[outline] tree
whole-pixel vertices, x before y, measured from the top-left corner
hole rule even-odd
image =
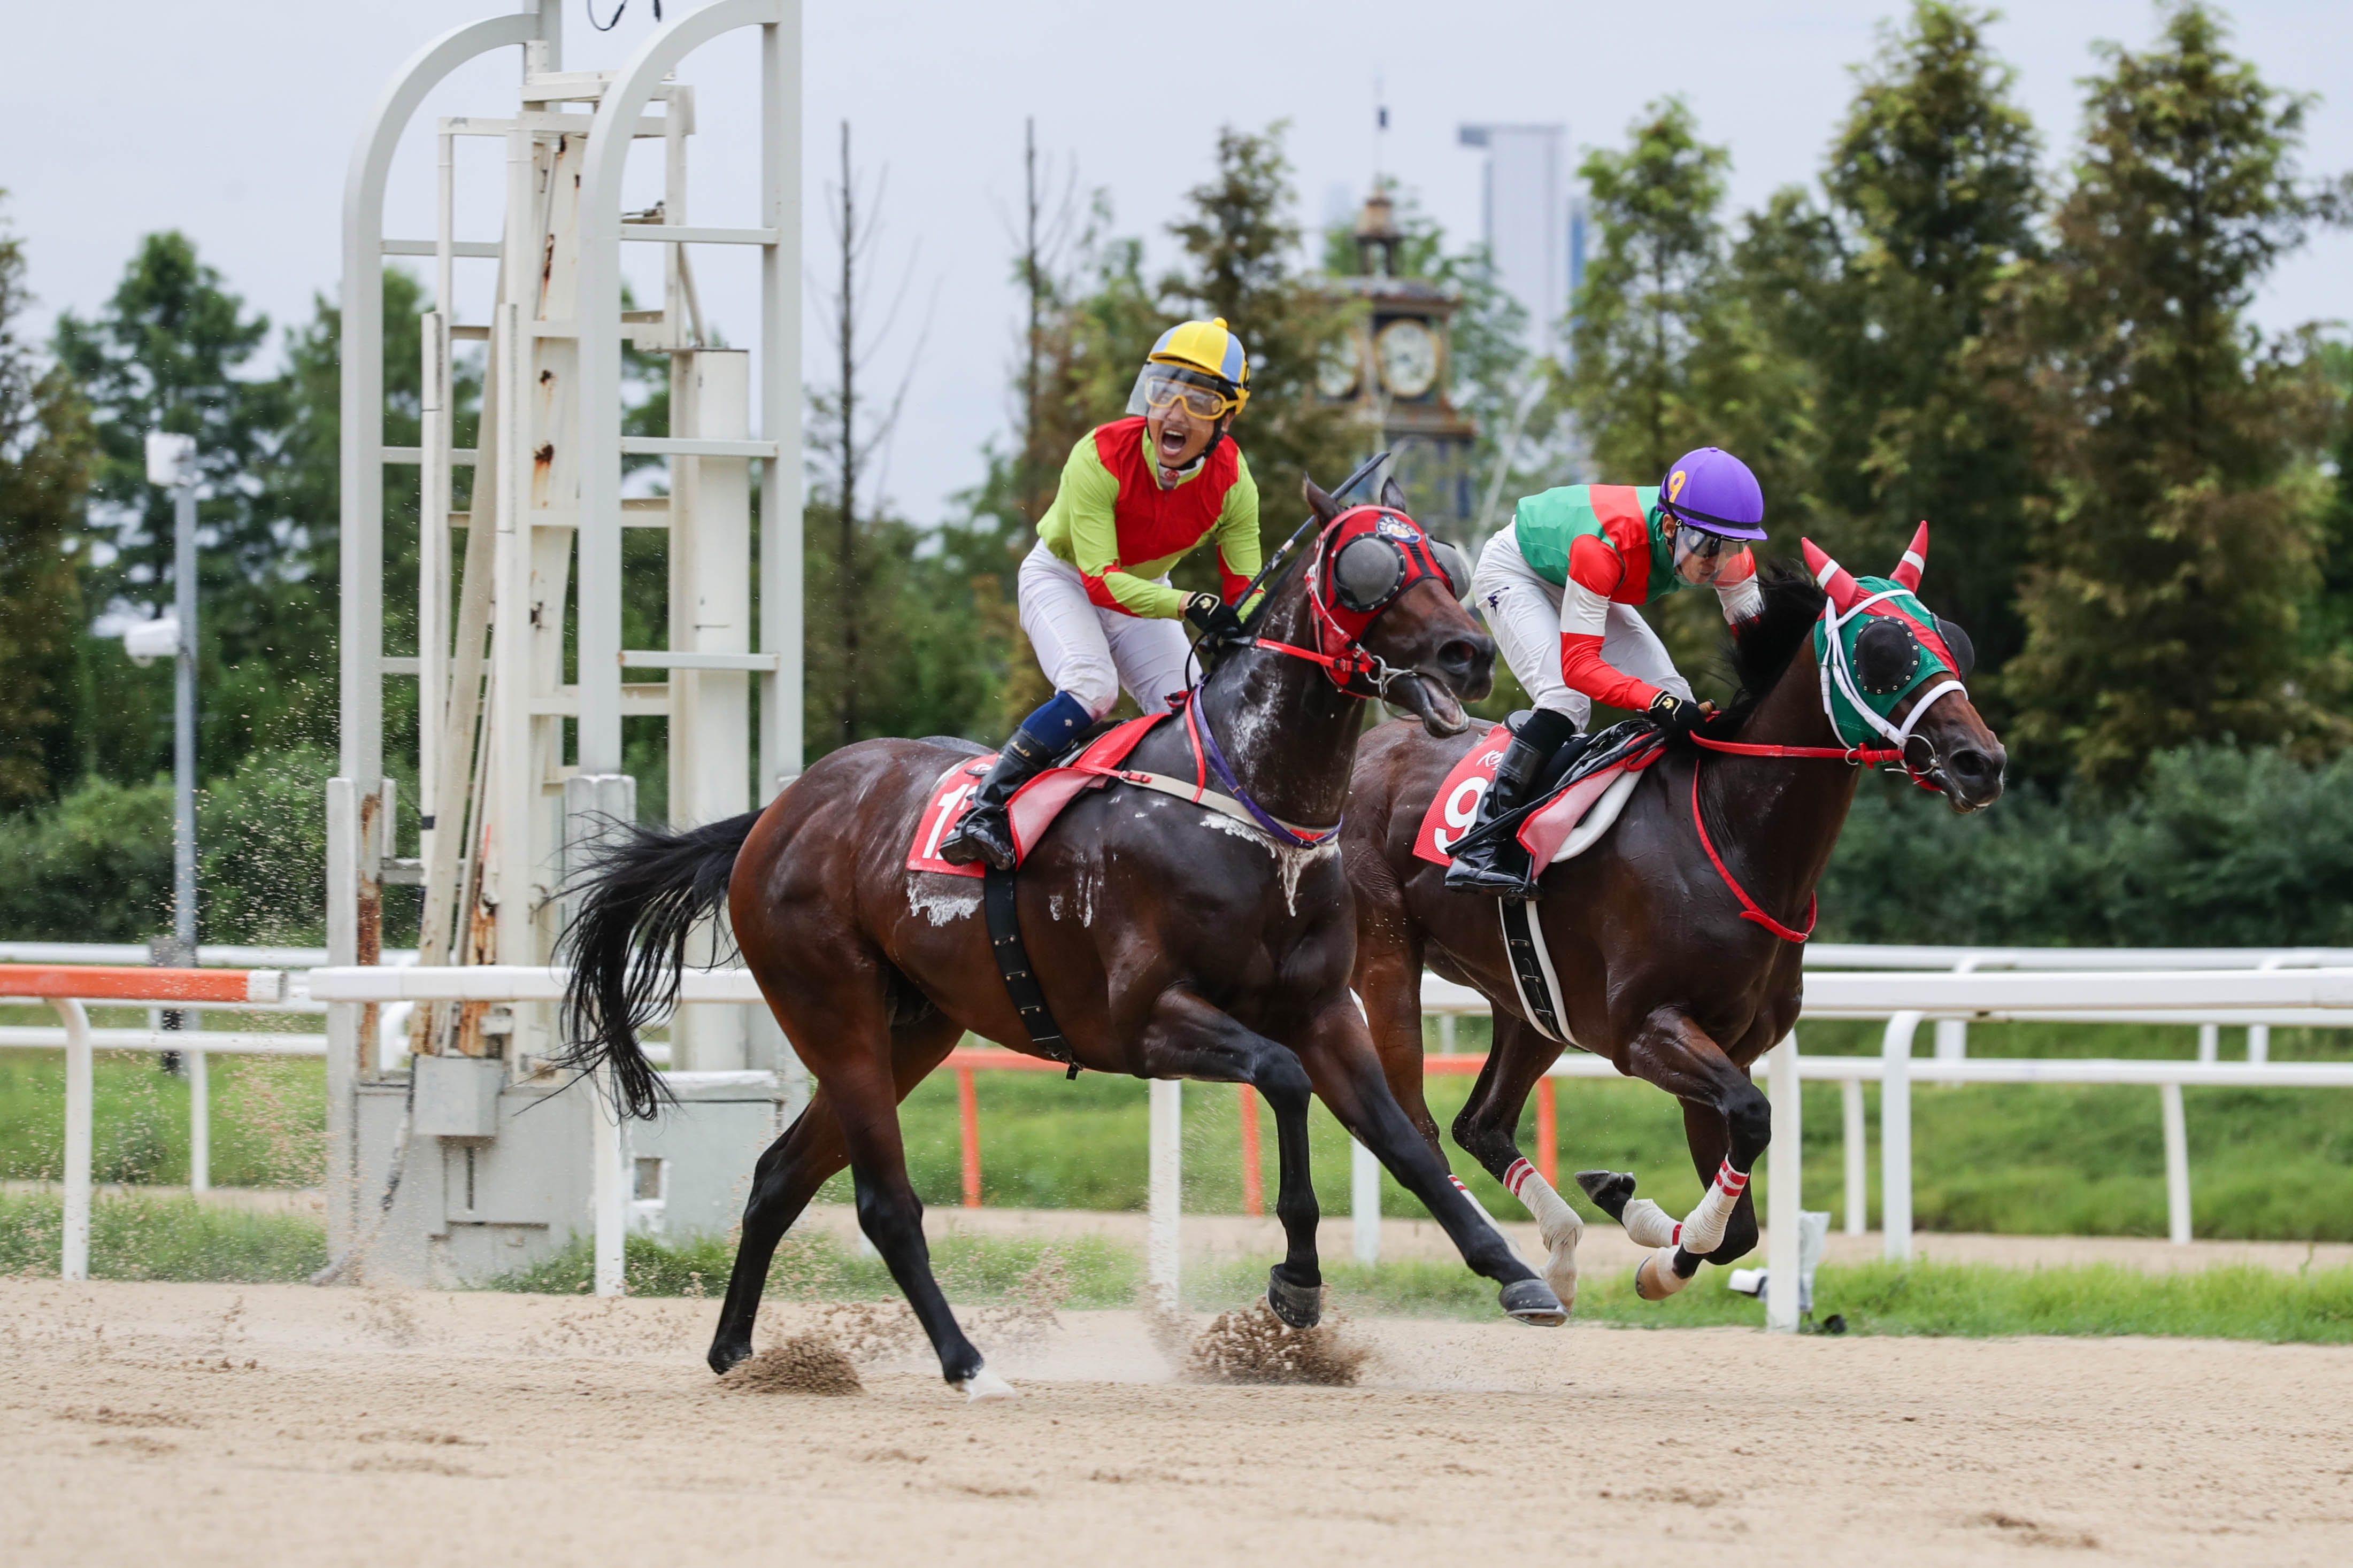
[[[1819,205],[1799,190],[1782,192],[1750,223],[1736,255],[1744,289],[1767,324],[1777,357],[1804,367],[1812,413],[1803,431],[1804,524],[1831,551],[1880,569],[1902,550],[1918,519],[1931,519],[1936,539],[1935,599],[1972,632],[1983,668],[1998,669],[2023,640],[2011,601],[2022,550],[2031,456],[2019,414],[1978,355],[1994,291],[2007,270],[2037,253],[2037,136],[2012,96],[2015,72],[1994,56],[1982,36],[1991,15],[1933,0],[1915,0],[1905,28],[1885,27],[1876,58],[1857,68],[1857,95],[1831,148]]]
[[[1601,482],[1656,485],[1674,458],[1699,445],[1718,445],[1748,460],[1765,488],[1768,521],[1779,521],[1782,500],[1798,489],[1776,459],[1791,447],[1781,432],[1804,412],[1803,390],[1772,358],[1727,267],[1727,240],[1720,216],[1729,154],[1700,141],[1691,110],[1679,98],[1655,101],[1631,124],[1625,150],[1593,150],[1581,166],[1600,241],[1575,302],[1566,395],[1590,457],[1590,476]],[[1721,624],[1709,595],[1681,595],[1646,609],[1683,668],[1702,675],[1712,664]]]
[[[76,772],[72,731],[76,642],[81,631],[81,599],[69,544],[75,541],[93,455],[89,413],[62,369],[40,369],[16,330],[26,304],[22,242],[0,234],[0,813],[11,812],[59,795]]]
[[[2313,584],[2322,487],[2307,458],[2319,443],[2329,400],[2311,356],[2296,342],[2266,342],[2243,317],[2255,285],[2314,224],[2341,217],[2347,187],[2307,188],[2294,160],[2307,100],[2276,90],[2227,48],[2220,17],[2194,3],[2169,11],[2157,47],[2140,54],[2106,45],[2107,72],[2088,83],[2086,131],[2048,261],[2021,271],[2009,328],[2010,356],[2030,379],[2035,451],[2049,488],[2031,506],[2032,555],[2021,598],[2029,641],[2004,676],[2022,741],[2107,786],[2135,781],[2153,751],[2223,732],[2254,744],[2337,732],[2314,701],[2295,618]]]
[[[1234,437],[1248,455],[1261,495],[1262,524],[1270,547],[1288,535],[1303,476],[1335,485],[1363,448],[1363,437],[1344,410],[1324,403],[1314,390],[1316,368],[1347,325],[1346,307],[1325,294],[1305,269],[1281,122],[1258,134],[1226,127],[1219,132],[1212,177],[1187,193],[1191,213],[1170,226],[1187,264],[1161,280],[1161,304],[1165,314],[1223,318],[1243,342],[1250,358],[1251,402],[1235,426]],[[1123,397],[1148,342],[1122,368],[1113,362],[1105,367]],[[1207,574],[1200,583],[1214,586],[1214,568],[1187,562]]]

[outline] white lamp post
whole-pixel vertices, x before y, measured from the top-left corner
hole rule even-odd
[[[195,437],[157,431],[147,434],[145,449],[149,482],[174,491],[175,509],[175,612],[168,635],[161,619],[132,627],[125,636],[126,650],[137,658],[171,651],[176,662],[174,771],[174,933],[181,962],[194,963],[196,952],[195,854],[195,849],[196,613],[196,485],[199,476]],[[168,648],[158,645],[167,634],[171,639]]]

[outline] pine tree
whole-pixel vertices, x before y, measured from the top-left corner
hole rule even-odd
[[[1802,525],[1829,549],[1872,571],[1885,570],[1922,517],[1935,525],[1935,602],[1971,631],[1984,668],[1996,670],[2024,640],[2011,601],[2024,544],[2023,504],[2031,463],[2021,417],[1977,359],[1994,289],[2008,268],[2035,253],[2039,202],[2034,131],[2012,96],[2015,73],[1993,55],[1983,36],[1991,15],[1931,0],[1915,0],[1906,26],[1885,29],[1877,58],[1857,69],[1857,95],[1831,148],[1819,203],[1798,190],[1781,192],[1750,224],[1736,254],[1745,289],[1768,325],[1776,355],[1804,367],[1813,411],[1802,438],[1809,501]]]
[[[2085,777],[2112,786],[2138,777],[2150,752],[2204,736],[2261,744],[2327,733],[2330,725],[2313,702],[2295,617],[2313,584],[2321,488],[2306,458],[2320,440],[2328,401],[2311,358],[2296,342],[2265,342],[2243,316],[2257,283],[2313,225],[2344,213],[2347,187],[2307,188],[2295,168],[2306,100],[2278,91],[2227,49],[2221,20],[2201,5],[2170,10],[2157,46],[2145,53],[2106,47],[2107,72],[2090,82],[2084,144],[2059,216],[2053,256],[2021,276],[2009,352],[2032,380],[2035,450],[2050,489],[2032,507],[2033,562],[2021,595],[2029,642],[2005,674],[2021,739]]]
[[[1764,487],[1767,524],[1783,532],[1795,484],[1776,459],[1791,446],[1779,430],[1804,411],[1800,388],[1771,360],[1727,265],[1727,239],[1720,216],[1730,154],[1699,139],[1695,120],[1680,98],[1651,103],[1630,128],[1628,146],[1590,152],[1581,167],[1600,242],[1574,305],[1567,396],[1589,455],[1588,478],[1601,483],[1656,485],[1675,458],[1698,446],[1719,445],[1751,464]],[[1722,626],[1711,595],[1680,595],[1646,610],[1686,674],[1703,675],[1710,666]]]
[[[76,536],[93,453],[88,410],[61,370],[41,370],[16,331],[26,303],[22,241],[0,235],[0,814],[55,797],[71,782],[78,760],[72,742],[75,646],[81,631],[81,599],[69,544]]]
[[[1243,342],[1250,359],[1251,402],[1234,426],[1232,437],[1248,456],[1261,494],[1262,528],[1270,548],[1287,536],[1306,513],[1298,500],[1303,477],[1336,485],[1364,448],[1364,436],[1344,411],[1324,403],[1314,390],[1316,367],[1347,324],[1346,308],[1322,291],[1306,269],[1280,122],[1259,134],[1227,127],[1219,133],[1213,177],[1187,193],[1191,214],[1170,226],[1187,264],[1161,282],[1161,305],[1166,316],[1222,317]],[[1123,396],[1143,356],[1138,351],[1121,377],[1117,365],[1107,366]],[[1214,568],[1187,563],[1207,573],[1200,584],[1214,586]]]

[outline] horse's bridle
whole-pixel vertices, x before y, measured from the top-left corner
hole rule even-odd
[[[1453,577],[1434,550],[1430,535],[1395,509],[1366,504],[1339,512],[1321,531],[1308,565],[1307,595],[1315,617],[1316,647],[1313,649],[1259,637],[1249,645],[1317,663],[1338,689],[1356,697],[1387,700],[1393,683],[1409,677],[1421,679],[1423,671],[1391,666],[1363,644],[1364,634],[1416,584],[1433,577],[1453,592]],[[1374,596],[1355,601],[1335,576],[1341,553],[1361,541],[1386,543],[1394,557],[1395,576]]]
[[[1957,692],[1966,699],[1965,684],[1950,674],[1912,704],[1900,725],[1888,724],[1854,694],[1852,703],[1885,738],[1894,742],[1893,748],[1778,746],[1718,741],[1695,732],[1691,739],[1704,749],[1728,754],[1800,759],[1839,760],[1856,766],[1873,766],[1891,771],[1899,767],[1916,787],[1948,795],[1949,783],[1934,741],[1915,729],[1934,704]],[[1869,606],[1894,596],[1884,592],[1868,597],[1841,616],[1833,604],[1825,604],[1821,616],[1831,621],[1831,643],[1835,650],[1841,646],[1835,632],[1839,622],[1867,611]],[[1824,715],[1835,734],[1838,728],[1832,697],[1834,672],[1830,663],[1820,670],[1820,691]],[[1909,746],[1916,741],[1926,748],[1926,766],[1915,767],[1909,757]],[[1918,634],[1919,627],[1899,611],[1891,612]],[[1852,680],[1841,666],[1834,674],[1839,681]]]

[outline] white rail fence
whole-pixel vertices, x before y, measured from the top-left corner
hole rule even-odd
[[[1881,1084],[1883,1232],[1888,1258],[1907,1261],[1913,1253],[1911,1083],[2067,1083],[2155,1087],[2160,1093],[2171,1239],[2190,1239],[2190,1193],[2181,1090],[2186,1087],[2353,1088],[2353,1063],[2271,1063],[2262,1058],[2253,1031],[2275,1026],[2353,1027],[2353,953],[2340,950],[2120,952],[2109,969],[2081,967],[2109,953],[2038,950],[1881,949],[1829,946],[1818,956],[1854,966],[1809,976],[1804,1017],[1885,1020],[1879,1056],[1801,1056],[1794,1033],[1765,1059],[1775,1126],[1767,1169],[1767,1327],[1787,1331],[1797,1326],[1797,1216],[1802,1201],[1799,1084],[1808,1079],[1841,1083],[1846,1230],[1866,1229],[1863,1083]],[[68,1057],[64,1277],[87,1278],[91,1147],[91,1053],[97,1049],[168,1050],[322,1055],[324,1037],[92,1028],[81,1000],[49,996],[62,1028],[0,1028],[0,1046],[65,1046]],[[1921,1022],[1968,1024],[1968,1020],[2196,1025],[2202,1031],[2200,1060],[1914,1058]],[[447,1000],[548,1002],[561,997],[562,973],[522,966],[430,967],[313,968],[277,1008]],[[1151,1086],[1149,1281],[1173,1301],[1179,1281],[1182,1087],[1173,1081]],[[602,1120],[594,1225],[599,1292],[618,1293],[626,1212],[618,1128]],[[1367,1152],[1356,1147],[1351,1182],[1357,1257],[1377,1258],[1379,1170]],[[747,972],[690,973],[681,990],[683,1004],[737,1004],[759,1000]],[[1423,1007],[1446,1024],[1488,1005],[1474,991],[1428,977]],[[58,963],[92,952],[74,944],[0,944],[0,958]],[[2206,1031],[2247,1026],[2251,1061],[2219,1062]],[[1553,1078],[1618,1078],[1609,1062],[1572,1052],[1553,1067]],[[1943,973],[1896,970],[1896,956],[1947,969]],[[170,1006],[236,1008],[240,1004],[171,1002]],[[107,959],[144,952],[100,949]]]

